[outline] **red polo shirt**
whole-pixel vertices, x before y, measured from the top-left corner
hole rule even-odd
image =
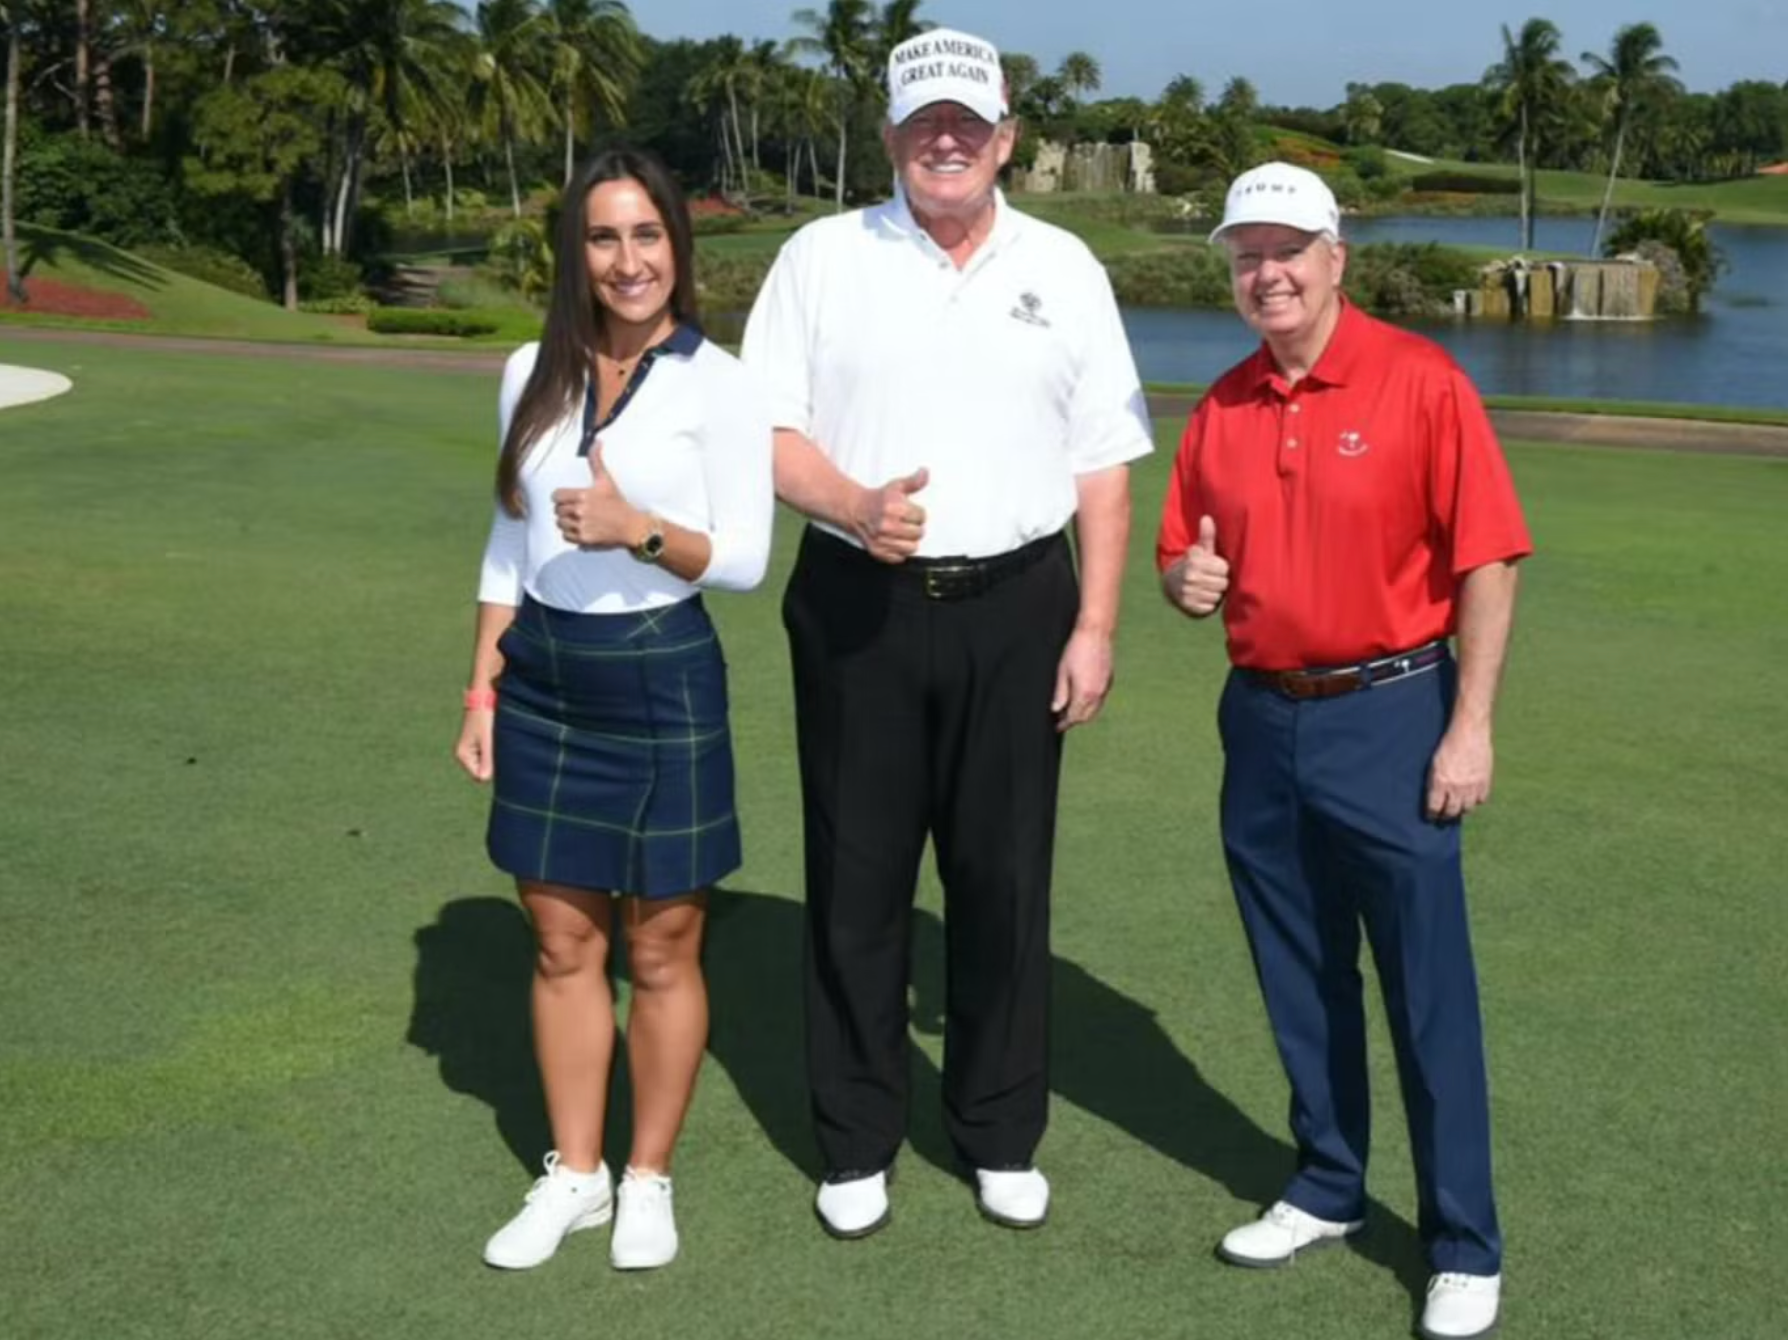
[[[1202,515],[1214,519],[1217,552],[1230,562],[1230,585],[1223,608],[1233,663],[1263,670],[1349,665],[1424,644],[1453,633],[1458,579],[1479,565],[1526,556],[1533,549],[1507,466],[1475,388],[1447,354],[1431,341],[1364,315],[1345,303],[1333,336],[1312,370],[1295,385],[1286,383],[1265,345],[1216,382],[1192,413],[1175,462],[1157,541],[1157,564],[1165,570],[1194,543]]]

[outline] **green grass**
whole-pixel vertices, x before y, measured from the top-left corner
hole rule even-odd
[[[748,858],[711,927],[714,1042],[678,1161],[683,1260],[649,1278],[611,1274],[597,1233],[527,1277],[484,1271],[478,1245],[515,1208],[545,1138],[526,1048],[527,937],[480,844],[486,798],[449,763],[488,497],[495,376],[43,344],[0,338],[0,359],[66,371],[73,394],[0,415],[4,743],[0,788],[0,1295],[18,1337],[428,1337],[615,1333],[747,1337],[1406,1335],[1419,1279],[1410,1166],[1381,1029],[1374,1054],[1380,1109],[1370,1241],[1276,1274],[1227,1271],[1209,1255],[1214,1236],[1272,1195],[1285,1168],[1284,1093],[1216,846],[1218,634],[1164,608],[1145,560],[1168,459],[1141,466],[1118,687],[1105,719],[1070,742],[1055,897],[1057,1102],[1041,1157],[1058,1188],[1054,1223],[1031,1236],[986,1227],[943,1162],[937,1079],[938,890],[921,891],[913,1133],[891,1230],[857,1247],[830,1243],[813,1224],[798,1053],[799,831],[787,668],[776,595],[797,530],[784,524],[766,591],[712,601],[729,650]],[[1788,585],[1788,463],[1515,446],[1511,453],[1537,536],[1500,723],[1497,800],[1473,824],[1468,856],[1489,1031],[1512,1336],[1772,1340],[1781,1333],[1774,1269],[1788,941],[1781,905],[1788,629],[1771,594]]]
[[[1757,176],[1737,180],[1707,183],[1673,183],[1637,181],[1624,178],[1616,182],[1614,202],[1618,208],[1676,208],[1711,211],[1720,222],[1734,224],[1788,225],[1788,176]],[[1539,170],[1536,190],[1541,206],[1556,205],[1590,212],[1599,208],[1607,184],[1604,174]],[[1489,164],[1437,159],[1431,166],[1393,158],[1389,160],[1394,172],[1409,176],[1432,171],[1454,171],[1493,177],[1513,178],[1519,174],[1514,164]],[[1507,204],[1510,214],[1518,211],[1518,202],[1511,195]]]

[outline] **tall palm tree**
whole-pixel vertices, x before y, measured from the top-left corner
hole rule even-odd
[[[860,106],[874,80],[873,45],[875,34],[874,16],[869,0],[830,0],[825,10],[803,9],[793,12],[792,21],[806,31],[789,40],[786,47],[790,54],[819,57],[836,80],[838,90],[837,123],[838,132],[835,209],[843,211],[849,131],[855,109]]]
[[[0,24],[5,30],[7,51],[6,58],[3,156],[0,160],[0,245],[3,245],[7,293],[15,304],[24,305],[26,298],[18,258],[14,208],[14,184],[17,150],[18,104],[23,61],[21,30],[24,18],[19,0],[0,4]]]
[[[1615,138],[1608,179],[1598,216],[1590,255],[1598,255],[1628,132],[1635,111],[1649,98],[1665,90],[1679,88],[1671,73],[1679,68],[1676,59],[1662,52],[1662,38],[1657,28],[1648,21],[1622,26],[1616,33],[1607,58],[1586,51],[1580,59],[1607,88],[1607,104],[1615,125]]]
[[[1163,91],[1159,102],[1164,106],[1188,112],[1197,113],[1203,109],[1205,98],[1204,86],[1195,76],[1180,74],[1170,81]]]
[[[1518,37],[1502,24],[1503,59],[1487,71],[1485,79],[1496,101],[1497,110],[1515,141],[1521,182],[1520,225],[1522,250],[1532,250],[1537,159],[1544,132],[1559,115],[1575,72],[1569,63],[1559,57],[1560,31],[1550,20],[1535,17],[1523,24]]]
[[[747,79],[748,54],[739,38],[729,35],[716,39],[714,55],[685,86],[684,99],[696,112],[716,118],[722,161],[721,189],[723,194],[737,190],[743,194],[748,184],[745,150],[739,110],[739,88]]]
[[[1083,51],[1074,51],[1065,56],[1058,67],[1057,77],[1071,94],[1090,93],[1098,91],[1102,82],[1102,71],[1098,62],[1092,55]]]
[[[909,39],[933,28],[934,24],[917,16],[923,0],[888,0],[872,18],[870,46],[870,72],[872,79],[877,79],[886,68],[893,49]]]
[[[780,87],[786,68],[781,62],[778,44],[771,40],[760,40],[745,53],[741,66],[742,84],[746,90],[751,124],[751,163],[754,170],[760,169],[760,149],[761,113],[767,104],[772,103]]]
[[[357,205],[371,116],[375,107],[399,136],[407,129],[406,117],[413,107],[442,96],[446,46],[460,27],[461,10],[449,0],[320,0],[308,15],[305,43],[344,77],[348,91],[343,166],[335,197],[333,221],[325,231],[325,251],[347,252]]]
[[[1009,107],[1016,110],[1026,98],[1031,88],[1041,76],[1041,69],[1035,58],[1026,53],[1018,52],[1001,52],[1002,73],[1006,83],[1006,94]]]
[[[546,0],[546,14],[550,24],[553,50],[552,89],[558,96],[564,132],[564,181],[569,186],[575,165],[579,97],[587,97],[593,112],[614,127],[625,123],[628,100],[644,60],[639,34],[624,0]]]
[[[522,211],[514,152],[517,139],[537,139],[551,119],[551,103],[543,76],[551,68],[550,24],[534,0],[480,0],[475,16],[480,47],[473,98],[484,128],[502,142],[511,189],[513,216],[520,218]]]
[[[439,149],[444,176],[444,214],[450,230],[455,217],[456,201],[454,170],[457,153],[475,134],[475,122],[472,103],[481,53],[476,37],[472,33],[460,31],[442,46],[443,96],[424,104],[419,110],[420,130]]]
[[[138,134],[146,142],[152,132],[157,76],[156,58],[161,46],[169,38],[170,16],[163,0],[115,0],[113,7],[117,45],[113,54],[119,56],[135,55],[139,60],[143,71],[143,90]]]

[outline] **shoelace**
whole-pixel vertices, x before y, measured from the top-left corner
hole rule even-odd
[[[561,1173],[561,1160],[557,1151],[549,1151],[544,1158],[545,1174],[537,1179],[530,1190],[524,1197],[524,1203],[532,1203],[556,1177],[563,1176],[569,1177],[577,1175],[567,1170]],[[596,1173],[588,1175],[594,1177]]]
[[[671,1194],[672,1186],[670,1179],[651,1175],[641,1176],[628,1173],[621,1182],[622,1190],[630,1190],[630,1199],[637,1198],[654,1201],[668,1199]]]
[[[1430,1285],[1430,1293],[1445,1289],[1455,1289],[1463,1291],[1474,1291],[1482,1287],[1480,1279],[1465,1273],[1453,1272],[1443,1272],[1435,1276]]]

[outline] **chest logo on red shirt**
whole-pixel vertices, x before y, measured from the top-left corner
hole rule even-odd
[[[1365,455],[1370,449],[1370,445],[1357,430],[1340,433],[1337,450],[1340,455],[1346,457],[1357,457]]]

